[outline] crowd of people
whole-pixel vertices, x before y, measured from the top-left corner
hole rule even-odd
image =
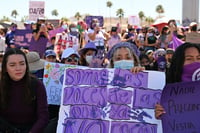
[[[167,83],[182,82],[191,80],[191,75],[187,75],[184,73],[186,68],[191,65],[197,66],[200,61],[200,46],[192,43],[185,43],[186,33],[193,32],[198,32],[197,23],[192,22],[188,28],[177,27],[175,20],[169,20],[168,25],[164,26],[161,31],[158,31],[156,27],[151,26],[147,27],[136,28],[132,25],[128,24],[126,29],[123,30],[116,26],[113,26],[109,31],[102,27],[98,19],[92,19],[91,24],[87,25],[84,21],[69,24],[61,20],[59,27],[63,29],[62,32],[50,37],[48,33],[56,28],[51,24],[40,18],[36,23],[26,24],[25,29],[31,29],[33,34],[33,38],[36,43],[41,39],[47,39],[46,43],[31,50],[29,48],[23,47],[15,46],[15,32],[17,28],[17,25],[13,23],[9,29],[0,29],[0,57],[1,65],[0,100],[0,123],[2,120],[10,123],[25,133],[36,133],[43,132],[48,123],[49,120],[58,117],[58,112],[59,106],[54,107],[50,106],[48,107],[46,94],[44,85],[42,83],[45,61],[47,62],[60,63],[72,65],[77,65],[95,68],[112,68],[127,69],[134,73],[140,72],[144,70],[149,70],[160,71],[166,73],[167,79]],[[159,118],[165,112],[163,106],[158,104],[157,103],[155,111],[156,118]],[[0,130],[5,131],[11,130],[5,126],[0,126]],[[41,52],[42,47],[46,47],[42,54]],[[176,44],[178,40],[179,44]]]

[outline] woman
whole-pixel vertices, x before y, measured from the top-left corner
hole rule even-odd
[[[192,81],[192,76],[195,71],[196,70],[200,68],[200,46],[199,44],[185,43],[181,45],[176,49],[174,54],[173,55],[170,67],[168,71],[167,72],[167,79],[166,77],[167,83],[185,82]],[[156,118],[160,118],[163,113],[165,113],[165,111],[163,107],[159,104],[158,103],[155,107],[155,116]]]
[[[45,88],[42,82],[33,77],[30,76],[28,63],[25,54],[21,50],[14,48],[10,48],[5,54],[3,58],[2,65],[2,69],[0,85],[0,117],[3,121],[0,125],[0,131],[5,132],[13,132],[9,126],[4,123],[8,123],[13,127],[18,129],[24,133],[42,133],[48,122],[48,117],[47,98]]]
[[[131,43],[127,42],[120,42],[113,46],[111,50],[108,53],[108,58],[110,61],[110,68],[114,68],[127,69],[134,73],[141,72],[139,71],[145,70],[145,68],[140,66],[139,60],[137,55],[136,53],[137,49],[135,49]]]
[[[80,57],[80,62],[79,60],[80,65],[85,66],[89,66],[92,61],[94,56],[96,55],[97,51],[97,49],[94,43],[92,42],[90,42],[86,44],[84,48],[83,48],[79,51]]]
[[[72,48],[68,48],[64,50],[61,57],[61,63],[72,65],[78,65],[79,59],[79,54]]]

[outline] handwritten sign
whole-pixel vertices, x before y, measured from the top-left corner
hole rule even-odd
[[[29,20],[34,21],[38,21],[36,20],[40,17],[44,18],[45,6],[45,2],[43,1],[29,1]]]
[[[161,90],[164,86],[165,82],[165,74],[161,72],[143,72],[136,74],[132,74],[129,70],[116,69],[94,68],[66,68],[64,74],[64,78],[61,96],[61,105],[59,113],[59,119],[57,128],[57,132],[61,133],[68,132],[72,133],[76,133],[80,131],[87,133],[95,132],[102,133],[123,133],[128,132],[141,133],[145,132],[150,133],[161,133],[161,121],[154,118],[154,106],[160,99],[161,94]],[[158,81],[159,76],[159,85],[156,87],[151,82],[152,79]],[[149,77],[155,77],[150,79]],[[154,86],[155,88],[150,88]]]
[[[162,117],[163,133],[199,133],[200,131],[199,115],[200,111],[200,101],[198,100],[200,95],[200,81],[195,81],[197,82],[190,82],[178,83],[166,85],[162,93],[161,105],[163,106],[166,112]]]
[[[32,30],[27,30],[17,29],[15,32],[15,45],[17,48],[21,48],[22,47],[28,49],[30,45],[33,34],[32,36]]]
[[[200,33],[193,32],[191,33],[187,33],[186,36],[186,42],[194,43],[198,43],[199,45],[200,41]]]

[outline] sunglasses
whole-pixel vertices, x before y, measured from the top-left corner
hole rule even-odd
[[[68,62],[73,62],[71,61],[78,62],[80,60],[78,59],[80,58],[76,57],[71,58],[73,57],[70,57],[66,58],[67,63]]]

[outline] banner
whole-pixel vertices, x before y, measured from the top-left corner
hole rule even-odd
[[[29,1],[29,20],[32,21],[38,21],[36,20],[40,17],[44,18],[45,8],[45,2],[43,1]]]
[[[195,81],[197,82],[187,82],[170,84],[166,85],[162,93],[161,104],[164,108],[166,113],[162,115],[161,120],[162,118],[163,133],[199,133],[200,131],[200,116],[199,118],[200,110],[200,101],[198,100],[200,95],[200,81]]]
[[[161,133],[161,121],[154,118],[154,106],[160,99],[162,89],[165,83],[165,74],[161,72],[152,71],[142,72],[134,74],[127,70],[118,69],[88,68],[67,68],[64,73],[64,77],[62,90],[61,97],[61,105],[59,113],[59,119],[57,129],[57,133],[76,133],[80,132],[89,133],[125,133],[129,132],[140,133]],[[157,82],[159,79],[159,83]]]

